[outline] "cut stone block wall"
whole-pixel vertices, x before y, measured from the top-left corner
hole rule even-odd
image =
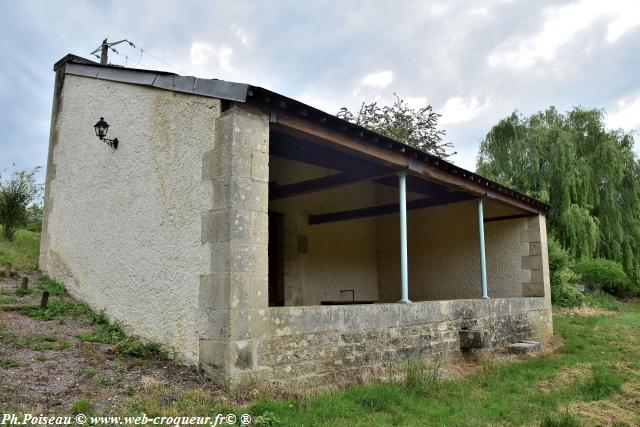
[[[521,230],[520,239],[522,249],[521,266],[525,274],[522,286],[522,292],[524,296],[537,297],[550,296],[550,274],[548,260],[547,234],[546,225],[546,219],[543,215],[540,215],[526,219],[526,229]]]
[[[202,217],[202,242],[211,245],[210,274],[201,278],[199,298],[205,333],[200,338],[200,365],[217,383],[228,387],[243,381],[242,374],[248,370],[255,374],[261,371],[254,356],[258,340],[266,333],[268,322],[268,163],[269,125],[267,115],[260,111],[236,106],[224,112],[216,121],[215,148],[204,156],[203,174],[213,181],[213,209]]]
[[[345,306],[286,307],[270,308],[268,331],[258,347],[257,360],[262,367],[271,371],[269,382],[277,387],[314,387],[335,383],[338,379],[351,378],[391,367],[399,368],[408,358],[431,358],[438,357],[442,360],[454,360],[461,355],[459,333],[461,329],[486,330],[489,347],[496,347],[527,339],[543,339],[553,334],[551,311],[544,298],[500,298],[487,300],[430,301],[407,304],[389,304]]]

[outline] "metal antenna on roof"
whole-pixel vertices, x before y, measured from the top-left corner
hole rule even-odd
[[[90,54],[100,59],[100,65],[108,65],[108,51],[110,50],[119,55],[123,55],[125,58],[125,65],[127,65],[129,58],[126,54],[120,52],[113,47],[117,45],[125,42],[135,49],[140,51],[138,60],[133,67],[134,67],[140,64],[146,67],[145,63],[141,63],[142,58],[145,54],[157,61],[177,71],[181,74],[187,74],[177,67],[143,49],[137,46],[132,42],[126,39],[111,43],[108,43],[107,39],[104,39],[101,45],[92,52]],[[101,51],[100,55],[96,54]]]
[[[101,53],[99,57],[101,65],[108,65],[108,50],[110,49],[117,54],[120,53],[112,46],[115,46],[125,42],[131,46],[136,48],[135,44],[130,41],[126,39],[121,40],[116,42],[108,43],[107,38],[105,38],[99,47],[89,54],[98,57],[97,52],[100,51]]]

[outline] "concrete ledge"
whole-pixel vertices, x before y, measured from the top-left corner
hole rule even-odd
[[[357,331],[367,329],[381,329],[393,327],[417,325],[449,321],[462,321],[484,317],[500,316],[544,309],[544,298],[533,297],[527,298],[469,299],[457,300],[414,302],[407,304],[382,304],[362,305],[275,307],[269,308],[269,336],[280,336],[335,331]]]

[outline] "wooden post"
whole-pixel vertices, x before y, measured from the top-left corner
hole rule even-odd
[[[40,308],[42,309],[46,309],[48,304],[49,292],[47,291],[43,291],[41,300],[40,304]]]
[[[29,280],[27,277],[23,277],[21,283],[21,289],[26,290],[28,288],[28,284]]]

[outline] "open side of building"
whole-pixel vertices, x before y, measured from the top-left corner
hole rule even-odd
[[[45,197],[45,212],[40,269],[66,284],[70,293],[119,322],[131,333],[159,342],[178,353],[183,362],[200,366],[221,385],[228,387],[257,380],[284,386],[331,383],[337,375],[354,374],[400,363],[410,357],[456,356],[467,347],[469,333],[478,334],[482,346],[491,347],[552,335],[552,328],[545,218],[549,206],[444,161],[265,89],[236,83],[179,76],[163,72],[104,66],[69,54],[54,66],[56,74]],[[116,151],[96,139],[92,124],[103,116],[120,143]]]

